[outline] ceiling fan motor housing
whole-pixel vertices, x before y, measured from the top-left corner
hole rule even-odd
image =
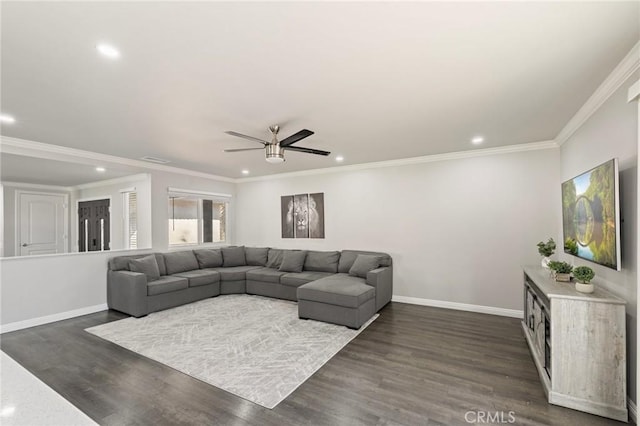
[[[279,144],[272,144],[274,143],[265,145],[266,161],[270,163],[280,163],[285,161],[283,151]]]

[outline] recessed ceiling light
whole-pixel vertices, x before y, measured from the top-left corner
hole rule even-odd
[[[250,173],[249,170],[245,170],[247,169],[243,170],[242,169],[242,174],[247,175]]]
[[[344,161],[344,157],[342,156],[337,156],[335,159],[335,161],[339,162],[343,162]]]
[[[474,144],[479,144],[483,142],[484,142],[484,138],[480,136],[476,136],[471,139],[471,142]]]
[[[99,52],[103,55],[112,59],[115,59],[120,57],[120,53],[114,46],[107,44],[101,43],[96,46],[96,47]]]
[[[94,169],[98,172],[104,172],[107,170],[103,167],[97,167]]]
[[[0,122],[4,123],[11,124],[15,123],[15,118],[9,115],[5,114],[0,114]]]

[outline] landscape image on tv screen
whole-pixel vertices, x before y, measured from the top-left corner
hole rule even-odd
[[[614,269],[619,269],[620,260],[618,206],[618,175],[617,160],[613,159],[562,184],[562,196],[564,247],[565,252]]]

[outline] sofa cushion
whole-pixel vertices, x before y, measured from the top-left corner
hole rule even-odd
[[[303,270],[308,271],[324,272],[337,273],[340,256],[340,252],[336,251],[308,251],[305,260]]]
[[[220,275],[217,271],[209,270],[199,270],[188,271],[179,273],[172,275],[175,277],[180,277],[187,278],[188,280],[189,287],[193,287],[212,284],[220,281]]]
[[[129,259],[129,270],[132,272],[137,272],[145,274],[148,283],[149,282],[154,281],[160,278],[160,274],[158,265],[156,259],[155,255],[151,254],[137,259]]]
[[[352,308],[357,308],[365,302],[371,299],[375,298],[375,288],[366,284],[363,279],[345,274],[336,274],[300,286],[297,290],[297,296],[300,301],[300,299],[340,306]]]
[[[291,272],[302,272],[307,252],[300,250],[289,250],[284,252],[282,262],[279,268],[280,271]]]
[[[353,264],[349,271],[349,275],[364,278],[366,278],[368,272],[378,268],[380,264],[380,256],[374,255],[369,255],[359,254]]]
[[[280,279],[280,283],[284,285],[293,286],[299,286],[307,283],[313,281],[333,275],[332,273],[326,272],[321,272],[305,271],[300,273],[284,273]]]
[[[220,249],[201,249],[193,251],[197,259],[200,268],[209,268],[222,267],[223,263],[222,253]]]
[[[338,273],[348,273],[356,259],[359,253],[360,254],[376,255],[380,256],[380,266],[391,266],[391,258],[388,254],[379,252],[360,251],[352,250],[342,250],[338,267]]]
[[[235,267],[228,267],[218,268],[212,269],[220,273],[220,281],[237,281],[246,279],[246,272],[252,270],[261,268],[258,266],[237,266]]]
[[[268,254],[268,258],[267,262],[266,267],[271,268],[277,269],[280,267],[284,253],[284,250],[280,249],[269,249]]]
[[[245,251],[246,265],[253,266],[266,266],[268,260],[268,256],[269,248],[261,248],[245,247]]]
[[[264,268],[254,269],[246,272],[246,279],[249,280],[274,283],[280,283],[280,277],[288,273],[271,268]]]
[[[166,293],[182,290],[188,288],[188,280],[185,278],[173,276],[164,276],[159,279],[155,281],[149,282],[147,285],[147,295],[150,296]]]
[[[223,267],[228,267],[245,266],[246,264],[245,251],[243,246],[238,247],[225,247],[221,249],[222,253],[223,261]]]
[[[200,269],[196,256],[190,249],[189,251],[169,252],[163,254],[165,261],[167,273],[168,275],[172,275],[176,273]]]
[[[109,260],[109,269],[114,271],[123,270],[129,270],[129,261],[132,259],[138,259],[149,255],[147,254],[141,254],[143,255],[120,256],[114,257]],[[163,255],[160,253],[152,253],[156,258],[156,260],[159,270],[161,276],[167,274]]]

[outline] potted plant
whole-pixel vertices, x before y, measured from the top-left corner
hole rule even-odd
[[[571,273],[573,269],[572,265],[566,262],[552,261],[549,266],[555,273],[555,280],[559,282],[570,282],[571,278]]]
[[[564,246],[565,252],[574,255],[578,255],[578,246],[577,241],[572,238],[567,238],[565,241]]]
[[[554,254],[556,248],[556,244],[552,237],[545,243],[541,241],[537,245],[539,254],[543,257],[541,263],[544,268],[549,268],[550,256]]]
[[[594,290],[594,286],[591,282],[595,275],[594,271],[590,267],[586,266],[580,266],[573,269],[573,274],[575,278],[578,282],[575,283],[576,290],[585,293],[592,293]]]

